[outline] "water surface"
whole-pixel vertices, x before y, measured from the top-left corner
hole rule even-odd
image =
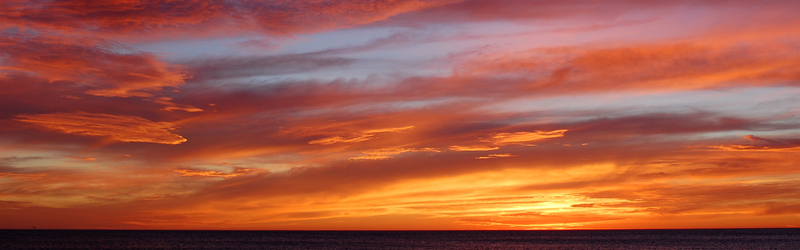
[[[800,229],[703,229],[699,230],[619,230],[541,231],[151,231],[129,230],[0,230],[0,249],[800,249]]]

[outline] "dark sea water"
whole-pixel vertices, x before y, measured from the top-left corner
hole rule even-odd
[[[586,231],[139,231],[117,230],[0,230],[0,249],[800,249],[800,229],[704,229],[700,230],[608,230]]]

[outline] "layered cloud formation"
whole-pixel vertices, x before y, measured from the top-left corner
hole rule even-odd
[[[237,229],[514,229],[800,227],[800,165],[800,87],[800,5],[792,2],[706,1],[520,1],[516,0],[256,1],[8,1],[0,4],[0,228]]]

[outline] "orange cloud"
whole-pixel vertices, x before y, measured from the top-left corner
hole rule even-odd
[[[309,141],[308,144],[331,145],[331,144],[340,143],[347,143],[360,142],[368,140],[373,139],[372,135],[370,134],[363,134],[352,137],[346,138],[339,136],[332,137],[315,140]]]
[[[388,128],[379,129],[369,130],[362,132],[365,134],[369,134],[387,132],[401,132],[413,129],[416,128],[413,126],[408,126],[404,127]]]
[[[405,127],[389,128],[369,130],[358,133],[349,137],[334,136],[334,137],[325,138],[309,141],[308,144],[330,145],[337,143],[349,143],[360,142],[369,140],[374,139],[374,134],[378,133],[391,132],[401,132],[409,130],[414,128],[414,126],[407,126]]]
[[[80,160],[87,161],[91,161],[89,162],[97,160],[96,158],[92,157],[71,157],[69,158]]]
[[[435,148],[422,148],[418,149],[412,148],[393,148],[389,149],[378,149],[374,150],[364,151],[362,156],[352,157],[348,159],[353,160],[380,160],[393,158],[394,155],[396,155],[407,152],[434,152],[438,153],[442,151]]]
[[[514,155],[507,153],[502,153],[500,154],[491,154],[487,156],[477,157],[475,158],[478,159],[486,159],[503,158],[512,157],[516,157],[516,155]]]
[[[453,151],[490,151],[499,149],[498,146],[519,144],[523,145],[527,145],[528,142],[536,141],[546,139],[563,137],[564,133],[568,131],[566,128],[562,130],[546,131],[525,132],[503,133],[495,133],[491,135],[489,139],[484,139],[483,141],[490,143],[495,146],[484,145],[468,146],[450,146],[449,149]],[[504,157],[510,157],[510,154],[493,154],[488,156],[476,157],[476,159],[488,159]]]
[[[447,149],[454,151],[490,151],[499,149],[499,147],[491,146],[484,146],[478,145],[476,146],[451,146]]]
[[[800,151],[800,139],[789,139],[777,140],[758,137],[752,135],[749,135],[742,137],[749,140],[754,144],[752,145],[724,145],[712,146],[710,147],[720,149],[726,151],[758,151],[789,152],[795,152]]]
[[[792,147],[774,148],[765,146],[743,145],[721,145],[717,146],[710,146],[711,148],[715,148],[726,151],[760,151],[769,152],[767,151],[776,152],[793,152],[800,151],[800,147]]]
[[[162,109],[163,110],[167,111],[182,110],[188,112],[201,112],[205,110],[198,108],[197,108],[190,105],[186,105],[178,104],[172,102],[172,98],[166,97],[161,97],[157,98],[153,98],[152,101],[156,103],[162,104],[168,106]]]
[[[565,132],[569,130],[563,129],[561,130],[545,131],[525,132],[503,133],[497,133],[492,135],[491,138],[485,141],[498,145],[517,144],[523,144],[529,142],[546,139],[563,137]]]
[[[240,168],[235,168],[232,173],[226,173],[218,171],[209,170],[187,169],[176,169],[172,171],[179,174],[182,176],[191,177],[220,177],[227,178],[241,175],[251,173],[254,169]]]
[[[188,141],[179,135],[172,133],[175,127],[172,123],[166,122],[155,122],[137,117],[79,112],[77,113],[65,113],[30,115],[19,115],[17,120],[23,122],[33,124],[44,129],[64,133],[91,136],[98,136],[109,137],[110,139],[122,142],[142,142],[164,144],[178,144]]]

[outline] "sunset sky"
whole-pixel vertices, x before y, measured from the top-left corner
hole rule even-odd
[[[800,1],[681,1],[387,0],[230,0],[4,0],[0,2],[0,228],[121,229],[372,230],[470,230],[800,227]]]

